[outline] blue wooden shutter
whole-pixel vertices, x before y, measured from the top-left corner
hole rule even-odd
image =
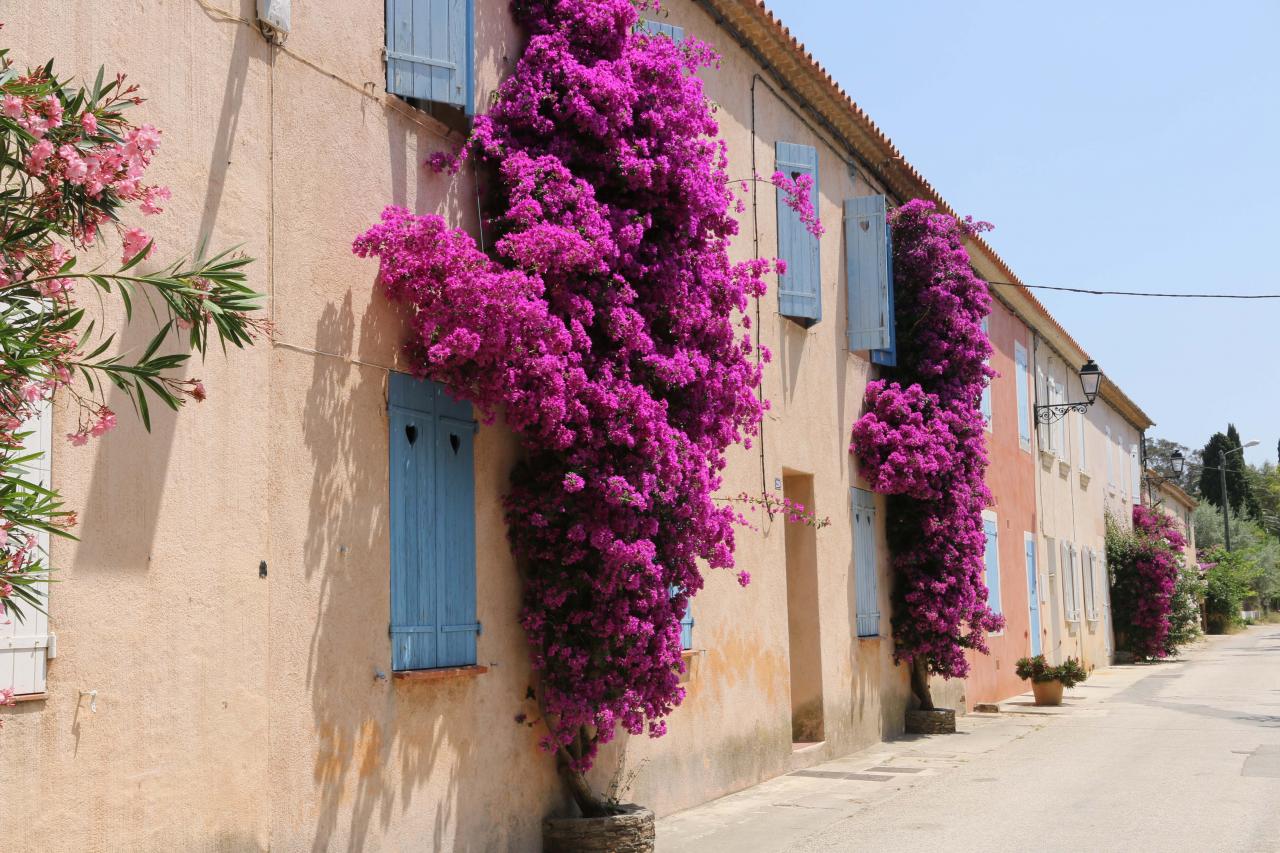
[[[682,650],[688,650],[692,649],[692,632],[694,624],[694,619],[692,615],[692,598],[686,598],[686,610],[680,622],[681,630],[681,646]],[[674,597],[679,594],[680,588],[672,585],[669,589],[670,596]]]
[[[785,196],[779,189],[777,197],[778,239],[778,257],[786,262],[787,272],[779,278],[779,313],[809,326],[821,320],[821,292],[819,240],[801,222],[799,214],[786,204]],[[811,146],[778,141],[776,145],[776,169],[793,179],[803,173],[812,177],[811,203],[816,213],[819,209],[818,172],[817,150]]]
[[[653,35],[664,35],[668,37],[677,44],[682,43],[684,36],[684,28],[661,22],[647,19],[640,22],[640,25],[643,30]]]
[[[991,385],[992,379],[984,379],[980,405],[981,413],[988,427],[990,427],[993,419],[992,406],[992,389]],[[989,336],[989,317],[982,317],[981,326],[984,336]],[[990,357],[983,362],[989,366],[990,364]]]
[[[847,261],[847,337],[850,351],[881,351],[896,360],[896,346],[891,271],[891,246],[886,217],[886,198],[880,194],[849,199],[845,203],[845,226]],[[883,354],[877,363],[887,363]]]
[[[1041,620],[1038,591],[1038,573],[1036,561],[1036,546],[1034,537],[1028,535],[1025,540],[1025,553],[1027,577],[1028,583],[1030,651],[1032,656],[1042,654]]]
[[[988,589],[988,603],[992,611],[998,614],[1002,612],[1000,589],[1000,582],[998,548],[998,526],[996,521],[991,519],[984,519],[984,526],[986,537],[985,561],[986,567],[986,582]]]
[[[1019,438],[1021,442],[1029,443],[1031,439],[1030,404],[1029,395],[1029,370],[1027,350],[1015,341],[1015,353],[1017,393],[1017,409],[1019,425]]]
[[[469,405],[452,400],[440,385],[416,380],[404,374],[391,373],[389,403],[391,606],[392,667],[398,671],[476,664],[476,637],[480,629],[476,615],[476,586],[473,445],[476,426]]]
[[[880,632],[880,616],[878,586],[875,511],[874,495],[868,491],[854,488],[852,492],[853,501],[856,616],[857,636],[862,637],[878,636]]]
[[[387,91],[392,94],[462,107],[470,114],[473,109],[473,17],[473,0],[385,0]]]

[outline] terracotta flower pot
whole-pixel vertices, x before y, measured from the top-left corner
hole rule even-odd
[[[543,853],[653,853],[655,842],[655,815],[650,809],[630,804],[619,805],[620,814],[597,818],[546,818],[543,823]]]
[[[1051,681],[1034,681],[1032,687],[1036,706],[1057,706],[1062,703],[1063,695],[1063,685],[1061,681],[1055,679]]]

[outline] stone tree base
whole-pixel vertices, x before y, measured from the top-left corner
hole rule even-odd
[[[955,733],[956,729],[955,720],[955,711],[951,709],[934,709],[932,710],[907,710],[906,715],[906,732],[910,734],[946,734]]]
[[[620,806],[621,814],[598,818],[546,818],[543,824],[543,853],[653,853],[655,842],[655,816],[649,809],[629,804]]]

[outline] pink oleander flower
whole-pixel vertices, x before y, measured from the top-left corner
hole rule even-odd
[[[3,99],[2,112],[8,118],[16,120],[21,119],[24,113],[24,104],[22,98],[12,95],[6,95]]]
[[[130,228],[123,236],[123,250],[122,263],[127,263],[133,259],[145,249],[148,257],[154,252],[154,244],[148,250],[148,245],[152,239],[142,228]]]
[[[81,117],[81,126],[86,135],[97,135],[99,128],[98,121],[96,115],[91,112],[84,112]]]
[[[100,437],[116,427],[117,423],[117,419],[115,413],[105,406],[99,410],[98,420],[89,428],[89,434],[93,437]]]
[[[44,172],[47,162],[54,152],[53,144],[47,140],[42,140],[33,146],[24,162],[27,171],[34,175],[39,175]]]
[[[82,446],[86,445],[89,437],[87,432],[81,431],[66,434],[67,439],[72,446]]]
[[[140,210],[147,215],[155,215],[163,212],[160,202],[170,200],[171,194],[169,188],[161,186],[149,187],[143,191],[142,200],[140,204]]]

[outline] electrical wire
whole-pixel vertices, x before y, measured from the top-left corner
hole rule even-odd
[[[1173,293],[1099,290],[1043,285],[1021,285],[1009,282],[990,281],[986,284],[1033,289],[1076,293],[1093,295],[1196,299],[1280,299],[1280,294],[1235,294],[1213,293]]]

